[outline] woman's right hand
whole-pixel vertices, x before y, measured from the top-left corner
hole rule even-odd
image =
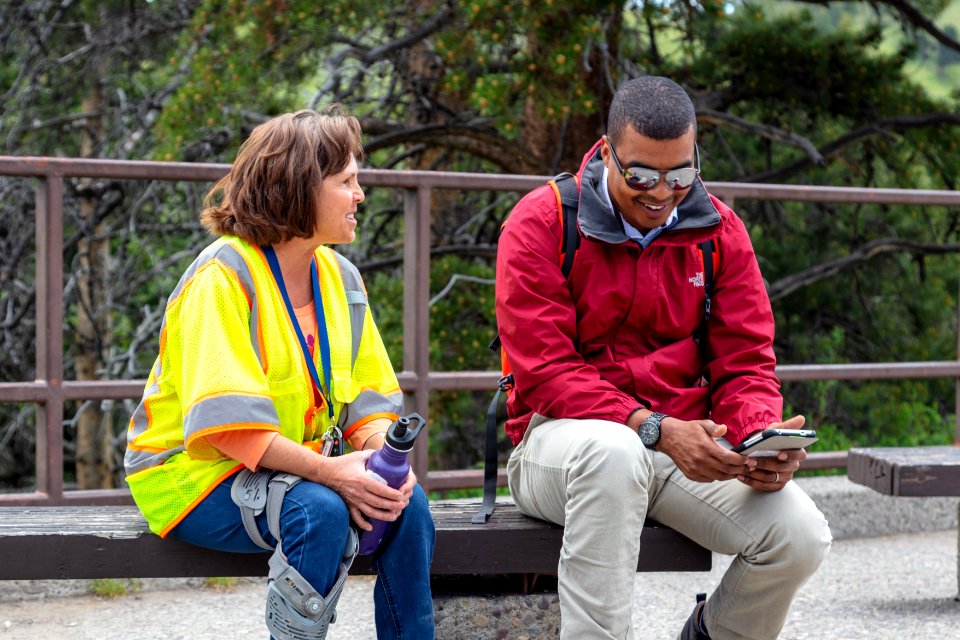
[[[397,519],[408,503],[408,498],[400,491],[372,478],[366,471],[366,464],[373,451],[366,450],[333,457],[323,457],[319,470],[317,481],[334,490],[342,497],[348,508],[352,520],[361,529],[367,531],[372,529],[370,522],[363,517],[391,522]]]

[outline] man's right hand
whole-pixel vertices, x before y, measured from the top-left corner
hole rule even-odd
[[[687,421],[667,417],[661,423],[661,437],[655,449],[668,455],[687,478],[699,482],[710,482],[716,480],[730,480],[750,472],[756,467],[757,461],[752,458],[746,458],[727,449],[714,440],[725,435],[727,428],[708,419]]]

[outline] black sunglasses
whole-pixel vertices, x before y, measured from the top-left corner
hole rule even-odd
[[[645,191],[654,189],[662,178],[669,188],[675,191],[680,191],[690,188],[700,172],[699,148],[695,144],[696,167],[688,167],[666,170],[661,170],[643,167],[630,167],[624,171],[612,143],[608,137],[607,141],[617,168],[628,186],[634,190]]]

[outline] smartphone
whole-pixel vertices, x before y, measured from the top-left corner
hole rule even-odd
[[[739,445],[733,448],[733,452],[748,456],[775,456],[779,451],[804,448],[818,440],[815,430],[797,429],[782,429],[770,428],[756,434],[745,440]]]

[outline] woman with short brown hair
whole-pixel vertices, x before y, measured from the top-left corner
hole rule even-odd
[[[321,115],[309,109],[279,116],[270,121],[270,125],[256,128],[241,148],[229,173],[216,184],[205,199],[206,209],[201,215],[201,222],[213,235],[235,235],[258,245],[267,245],[311,236],[317,221],[316,216],[320,187],[326,173],[346,167],[351,158],[362,159],[359,122],[355,118],[339,115]]]
[[[402,412],[402,393],[367,304],[366,292],[356,267],[323,244],[350,243],[355,237],[357,207],[365,197],[357,181],[362,150],[358,120],[335,112],[301,111],[276,117],[256,128],[242,146],[230,171],[208,194],[201,221],[218,238],[191,264],[169,298],[160,335],[159,354],[129,428],[125,468],[133,496],[154,532],[223,551],[255,552],[271,549],[266,625],[275,638],[324,638],[357,546],[352,528],[371,530],[369,519],[388,521],[392,527],[371,559],[378,576],[374,592],[378,638],[433,638],[433,609],[428,577],[435,535],[425,495],[412,471],[398,491],[368,476],[364,466],[373,451],[383,446],[386,429]],[[339,456],[345,440],[354,450]]]

